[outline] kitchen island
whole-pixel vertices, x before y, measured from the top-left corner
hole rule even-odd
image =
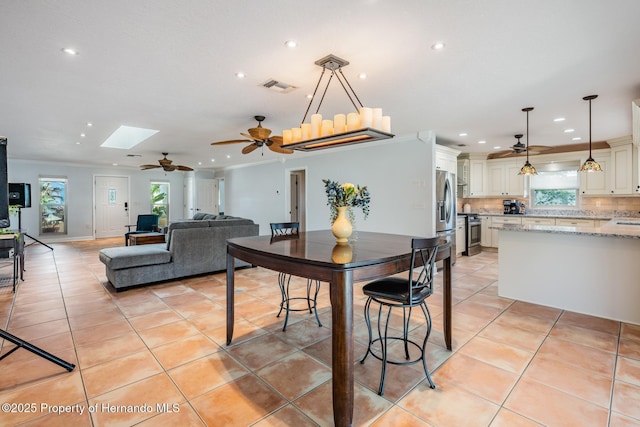
[[[599,227],[578,227],[507,224],[491,228],[499,230],[499,296],[625,322],[640,325],[640,219],[611,219]]]

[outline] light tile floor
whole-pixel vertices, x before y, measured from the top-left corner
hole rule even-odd
[[[319,304],[323,328],[307,313],[292,313],[287,331],[282,333],[282,320],[275,317],[280,297],[274,272],[259,268],[237,271],[237,318],[234,345],[225,346],[225,276],[221,274],[179,280],[117,293],[108,285],[96,252],[102,247],[121,245],[121,239],[104,239],[95,241],[55,244],[53,252],[40,245],[28,246],[25,279],[15,295],[6,288],[0,289],[0,327],[78,366],[71,373],[21,348],[0,362],[0,403],[6,403],[0,415],[0,425],[85,426],[129,425],[152,426],[297,426],[332,425],[330,350],[331,323],[327,284],[322,285]],[[376,394],[380,372],[380,363],[370,357],[365,364],[356,363],[354,426],[376,426],[640,426],[640,327],[497,297],[497,253],[484,252],[476,256],[459,258],[453,269],[454,351],[447,351],[443,344],[440,288],[429,300],[435,330],[428,346],[428,361],[437,389],[431,391],[419,366],[389,367],[384,398]],[[356,360],[363,356],[368,336],[362,314],[364,299],[357,285],[355,326]],[[13,345],[3,342],[1,351],[4,355]]]

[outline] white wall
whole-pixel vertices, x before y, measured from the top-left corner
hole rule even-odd
[[[138,214],[150,212],[150,198],[149,189],[151,181],[165,181],[170,183],[170,220],[182,218],[183,194],[183,172],[166,173],[159,170],[142,171],[128,168],[107,167],[103,168],[61,164],[57,163],[35,162],[9,159],[7,163],[8,169],[8,182],[15,183],[30,183],[32,187],[32,208],[22,209],[22,226],[29,234],[42,240],[49,242],[93,239],[94,233],[93,218],[94,176],[99,175],[126,176],[130,177],[130,223],[135,223]],[[67,203],[68,229],[66,235],[46,236],[38,236],[39,199],[38,182],[39,177],[59,177],[68,179]],[[18,227],[17,217],[11,217],[11,227]]]
[[[306,169],[306,192],[307,230],[329,229],[329,213],[322,178],[368,186],[371,196],[371,210],[368,220],[363,220],[361,211],[356,211],[357,230],[426,236],[435,235],[435,166],[435,136],[430,132],[396,137],[392,140],[366,143],[338,149],[329,149],[305,156],[292,155],[283,161],[228,169],[224,173],[226,188],[226,214],[253,219],[260,227],[260,234],[270,234],[269,223],[288,220],[288,175],[291,170]]]
[[[288,179],[290,170],[306,169],[306,192],[307,230],[329,229],[329,214],[322,178],[368,186],[371,196],[371,214],[365,222],[360,211],[356,211],[357,230],[375,231],[422,236],[434,236],[435,137],[430,131],[410,135],[398,136],[389,141],[381,141],[322,151],[311,154],[294,154],[285,158],[285,162],[275,162],[228,169],[224,173],[216,172],[215,178],[224,178],[226,187],[225,214],[249,218],[260,224],[260,234],[269,234],[269,222],[288,220]],[[63,236],[44,236],[41,240],[48,242],[93,239],[93,189],[94,176],[99,175],[130,176],[130,218],[134,223],[138,214],[149,212],[149,185],[151,181],[170,181],[170,221],[182,218],[184,203],[184,172],[165,173],[159,170],[141,171],[129,168],[107,167],[102,168],[8,159],[8,182],[32,184],[33,207],[22,210],[22,226],[30,234],[38,238],[38,177],[65,177],[68,181],[68,233]],[[17,218],[12,218],[12,227],[17,227]],[[208,178],[211,172],[204,172]],[[203,177],[200,171],[196,176]]]

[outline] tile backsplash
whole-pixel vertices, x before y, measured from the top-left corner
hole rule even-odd
[[[562,216],[583,216],[606,217],[640,217],[640,197],[636,196],[631,196],[627,197],[580,197],[580,206],[573,209],[531,209],[529,206],[529,200],[525,198],[515,198],[519,201],[524,203],[526,214],[533,215],[532,214]],[[503,212],[503,198],[457,198],[457,205],[458,212],[463,212],[463,204],[469,203],[472,212],[483,213],[499,213]]]

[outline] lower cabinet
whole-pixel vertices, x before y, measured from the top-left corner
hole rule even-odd
[[[556,218],[556,225],[559,226],[585,227],[592,227],[596,226],[595,221],[587,219],[572,219],[568,218],[566,219]]]
[[[457,218],[456,227],[456,250],[457,254],[459,254],[466,250],[466,222],[464,217],[460,217],[462,218]]]
[[[556,225],[556,219],[554,218],[550,218],[535,217],[531,218],[522,218],[522,224],[525,225]]]
[[[481,220],[481,247],[492,247],[492,231],[490,227],[492,223],[492,216],[484,215],[485,216],[480,216]]]

